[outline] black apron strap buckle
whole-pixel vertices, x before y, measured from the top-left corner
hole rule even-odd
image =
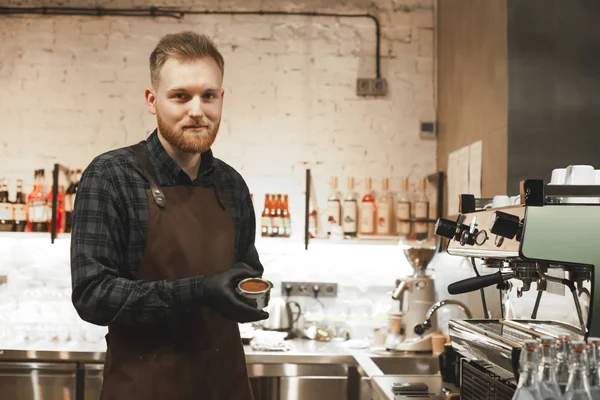
[[[163,209],[166,205],[166,197],[162,189],[159,185],[157,176],[146,151],[142,144],[138,142],[138,144],[131,146],[131,148],[134,152],[140,162],[141,165],[150,186],[150,190],[154,200],[157,205]]]

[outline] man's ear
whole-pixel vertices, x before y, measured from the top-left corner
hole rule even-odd
[[[155,93],[153,88],[147,88],[145,91],[145,96],[146,104],[150,112],[154,115],[156,115],[156,98]]]

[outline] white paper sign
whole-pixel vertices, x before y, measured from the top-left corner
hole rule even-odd
[[[459,203],[458,192],[457,167],[458,155],[456,151],[449,154],[448,158],[447,175],[448,201],[448,216],[456,216],[458,213]]]
[[[473,143],[469,147],[469,193],[474,195],[476,199],[477,198],[481,198],[481,185],[482,163],[482,141],[478,141]]]

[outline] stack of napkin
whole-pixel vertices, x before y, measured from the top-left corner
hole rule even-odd
[[[251,348],[256,351],[289,351],[294,347],[291,343],[284,341],[288,336],[288,332],[260,331],[256,330],[253,338],[250,343]]]

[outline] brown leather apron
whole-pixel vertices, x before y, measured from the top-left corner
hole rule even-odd
[[[129,327],[116,324],[109,326],[109,338],[104,371],[103,400],[195,400],[199,399],[220,400],[247,400],[253,398],[247,375],[245,356],[237,323],[226,319],[210,307],[198,307],[194,312],[182,315],[176,319],[159,326]],[[140,161],[150,185],[148,192],[149,221],[146,246],[137,278],[141,280],[173,280],[208,274],[232,268],[234,260],[234,231],[231,210],[227,208],[213,177],[214,188],[183,186],[161,188],[145,149],[139,144],[131,147]]]

